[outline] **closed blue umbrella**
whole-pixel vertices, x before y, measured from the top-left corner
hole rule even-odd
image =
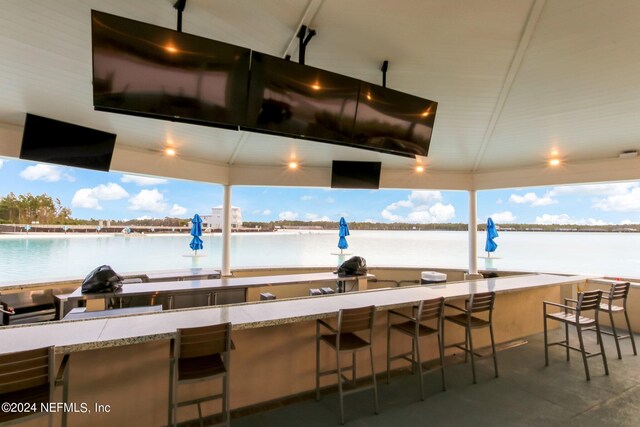
[[[342,218],[341,216],[339,223],[339,238],[338,247],[341,251],[348,248],[348,243],[346,239],[346,236],[350,235],[349,229],[346,221],[343,216]]]
[[[495,251],[498,247],[497,243],[493,240],[499,236],[497,230],[492,218],[488,218],[487,223],[486,232],[487,230],[487,237],[486,239],[485,250],[490,258],[490,253]]]
[[[196,255],[198,250],[203,250],[203,242],[200,237],[202,234],[202,221],[199,215],[195,214],[192,220],[192,227],[190,233],[193,237],[189,245],[191,249],[195,251]]]

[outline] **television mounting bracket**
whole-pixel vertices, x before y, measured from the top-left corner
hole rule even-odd
[[[178,0],[174,3],[173,7],[178,10],[177,23],[177,30],[178,32],[182,32],[182,16],[184,9],[185,9],[187,0]]]
[[[386,87],[386,76],[388,68],[389,61],[388,60],[384,60],[384,61],[380,70],[381,70],[383,75],[382,80],[382,85],[385,89]]]
[[[306,47],[309,42],[313,36],[317,34],[315,30],[311,29],[310,28],[307,34],[308,27],[306,25],[302,25],[299,30],[297,34],[297,38],[299,38],[299,64],[305,64],[305,59]]]

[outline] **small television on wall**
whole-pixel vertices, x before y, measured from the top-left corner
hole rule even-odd
[[[378,189],[379,187],[381,168],[381,162],[345,161],[332,161],[331,188],[352,189]]]
[[[352,141],[356,146],[388,153],[412,157],[416,155],[427,156],[429,149],[437,107],[436,102],[361,81],[358,106],[354,124]]]
[[[106,132],[31,114],[27,114],[24,129],[20,155],[21,159],[43,162],[102,171],[109,171],[111,161],[116,139],[116,134]]]
[[[247,121],[247,126],[253,130],[298,138],[303,138],[338,143],[350,143],[356,107],[358,99],[359,81],[355,79],[254,51],[252,53]]]
[[[250,53],[248,49],[92,10],[93,98],[96,110],[236,129],[245,119]]]

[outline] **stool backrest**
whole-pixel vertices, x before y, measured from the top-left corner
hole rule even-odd
[[[419,322],[435,319],[441,320],[444,312],[444,297],[434,299],[426,300],[421,301],[418,307],[417,318]]]
[[[477,313],[487,311],[492,312],[494,306],[495,296],[495,292],[487,292],[485,293],[476,293],[471,295],[467,306],[467,310],[469,314],[473,313]]]
[[[629,292],[630,286],[630,282],[624,283],[616,283],[612,284],[610,290],[608,298],[609,298],[609,301],[620,300],[626,300]]]
[[[375,306],[369,306],[365,307],[348,309],[342,309],[339,311],[337,328],[339,333],[355,332],[372,329],[375,315]]]
[[[592,310],[598,311],[601,302],[602,294],[602,290],[595,290],[591,291],[585,291],[578,294],[577,313],[578,317],[581,312]]]
[[[53,347],[46,347],[37,349],[7,354],[0,356],[0,402],[3,394],[25,390],[40,386],[49,386],[51,393],[53,385]]]
[[[178,334],[176,340],[176,358],[191,358],[224,353],[229,353],[231,346],[231,323],[220,324],[194,328],[178,329]]]

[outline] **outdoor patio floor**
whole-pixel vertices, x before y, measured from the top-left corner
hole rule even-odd
[[[589,358],[591,381],[586,381],[580,352],[571,352],[571,362],[566,362],[564,348],[557,346],[550,347],[550,367],[544,367],[543,334],[525,338],[526,344],[502,350],[498,354],[499,378],[494,377],[491,357],[476,360],[478,384],[472,384],[471,364],[459,363],[460,357],[449,358],[450,365],[446,367],[447,391],[440,390],[440,374],[438,370],[425,377],[426,401],[420,401],[418,377],[410,374],[408,370],[397,371],[388,385],[382,377],[378,377],[380,414],[374,415],[372,391],[368,390],[345,397],[345,417],[347,425],[358,426],[634,426],[640,425],[640,357],[633,355],[630,340],[622,340],[621,345],[623,358],[618,360],[613,337],[605,336],[605,347],[608,358],[610,375],[605,375],[601,357]],[[339,425],[339,406],[337,393],[326,391],[318,403],[310,393],[289,404],[274,404],[272,409],[250,412],[246,410],[236,411],[232,419],[233,427],[266,426],[302,426],[306,427]],[[587,333],[587,348],[595,349],[595,333]],[[560,340],[561,330],[550,332],[550,341]],[[636,342],[640,345],[640,336],[636,334]]]

